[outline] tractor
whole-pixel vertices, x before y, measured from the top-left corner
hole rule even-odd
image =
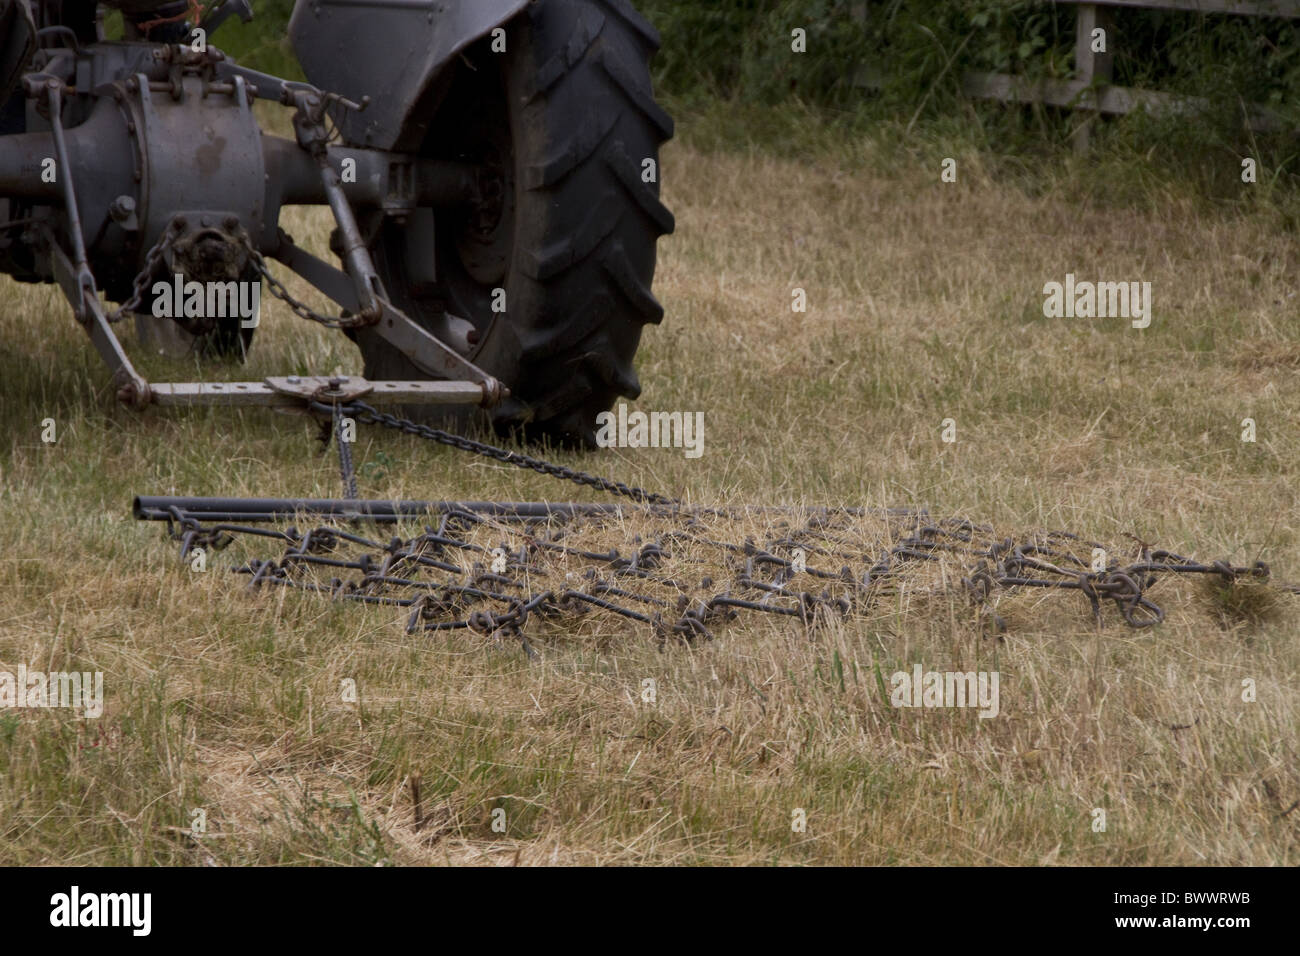
[[[239,65],[217,46],[225,21],[253,19],[249,0],[107,0],[0,0],[0,269],[19,282],[56,283],[110,371],[116,399],[131,406],[272,405],[364,395],[423,413],[590,447],[597,414],[640,390],[633,364],[643,325],[660,321],[663,311],[651,290],[658,237],[673,231],[674,219],[660,199],[659,152],[674,124],[653,96],[649,66],[659,35],[627,0],[298,0],[287,33],[306,81],[274,76]],[[294,315],[343,331],[362,352],[364,379],[281,375],[258,382],[148,382],[137,372],[116,330],[132,317],[139,340],[237,360],[254,342],[258,295],[276,295]],[[327,260],[304,249],[280,226],[281,210],[296,203],[328,205],[333,222]],[[282,279],[294,272],[335,305],[322,313],[292,295]],[[268,134],[260,99],[288,110],[293,137]]]

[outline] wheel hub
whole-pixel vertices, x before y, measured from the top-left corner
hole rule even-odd
[[[486,286],[496,286],[503,282],[507,273],[511,246],[514,205],[513,196],[513,175],[499,144],[487,144],[481,155],[477,184],[478,198],[466,219],[456,244],[459,257],[467,273],[477,282]]]

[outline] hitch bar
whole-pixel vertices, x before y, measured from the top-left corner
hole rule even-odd
[[[233,406],[306,407],[313,402],[349,401],[363,397],[371,404],[446,405],[487,405],[493,396],[490,388],[480,383],[461,381],[369,381],[360,377],[287,376],[269,378],[262,382],[157,383],[150,385],[152,402],[161,406]]]

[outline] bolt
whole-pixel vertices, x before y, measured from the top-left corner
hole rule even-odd
[[[134,198],[128,195],[120,195],[114,200],[110,206],[109,213],[114,220],[120,223],[125,221],[136,212],[136,204]]]

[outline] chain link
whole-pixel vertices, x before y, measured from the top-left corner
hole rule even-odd
[[[317,312],[304,302],[293,296],[284,284],[273,275],[267,266],[264,258],[241,229],[239,237],[246,250],[255,269],[266,282],[271,295],[285,303],[294,314],[301,318],[321,325],[327,328],[338,330],[361,328],[371,324],[369,320],[359,316],[328,316]]]
[[[129,315],[137,312],[143,303],[146,290],[163,263],[164,257],[171,246],[175,224],[174,219],[162,232],[158,239],[146,255],[144,265],[133,281],[131,297],[118,308],[107,315],[107,321],[111,324],[119,323]]]
[[[341,475],[345,496],[349,499],[357,499],[359,495],[356,476],[353,463],[351,441],[346,438],[344,432],[345,419],[339,405],[334,403],[333,428],[335,440],[337,444]]]

